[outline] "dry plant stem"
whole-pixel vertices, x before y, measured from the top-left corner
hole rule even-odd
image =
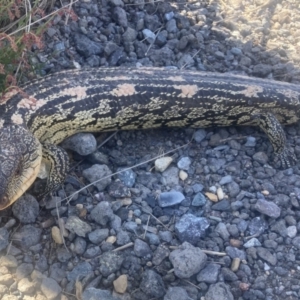
[[[124,245],[120,247],[116,248],[112,250],[114,252],[123,250],[133,246],[135,244],[132,242],[129,243]]]
[[[146,233],[147,232],[150,219],[150,215],[149,214],[148,218],[145,230],[143,235],[143,239],[145,239]]]
[[[224,252],[210,251],[212,250],[199,249],[206,254],[220,256],[225,256],[228,255]],[[169,246],[170,249],[175,250],[179,248],[178,246]]]

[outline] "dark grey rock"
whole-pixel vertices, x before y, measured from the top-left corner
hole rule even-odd
[[[259,199],[256,203],[254,207],[255,209],[261,213],[273,218],[277,218],[280,216],[281,212],[281,210],[275,203],[261,199]]]
[[[164,300],[192,300],[194,299],[190,298],[187,292],[184,288],[180,287],[169,287],[165,296],[164,295]]]
[[[192,201],[192,206],[199,207],[200,205],[200,207],[205,205],[207,201],[206,197],[201,193],[199,191],[194,197]]]
[[[152,261],[155,266],[160,265],[163,261],[163,260],[169,256],[170,252],[168,248],[164,245],[162,244],[158,246],[153,255],[153,259]]]
[[[127,15],[124,9],[118,6],[114,8],[113,13],[113,17],[120,26],[127,27],[128,25]]]
[[[118,172],[118,177],[125,186],[130,188],[134,186],[136,178],[136,173],[131,169],[122,171],[122,168],[118,168],[117,170],[119,173]]]
[[[225,224],[226,223],[220,222],[219,222],[215,229],[215,230],[221,237],[224,241],[228,241],[230,236],[230,235]]]
[[[45,297],[50,300],[55,299],[61,294],[62,290],[62,289],[54,279],[50,278],[44,278],[41,283],[41,284],[40,288]]]
[[[224,199],[225,200],[222,200],[213,205],[212,204],[212,208],[213,210],[222,211],[229,211],[231,208],[230,202],[228,200]]]
[[[246,258],[246,253],[242,250],[239,249],[235,247],[229,246],[228,245],[225,249],[226,253],[233,259],[234,258],[240,258],[241,260],[245,260]]]
[[[182,279],[184,278],[188,278],[199,272],[200,270],[204,268],[206,264],[207,258],[206,254],[198,248],[193,246],[187,242],[184,242],[179,248],[171,252],[169,258],[174,268],[174,272],[176,276]]]
[[[60,263],[52,263],[54,264],[50,265],[49,272],[49,276],[54,279],[58,282],[61,282],[66,276],[66,271],[63,267],[62,268]]]
[[[142,274],[142,279],[140,284],[140,288],[147,296],[157,298],[163,297],[166,292],[165,289],[163,281],[160,275],[155,272],[155,271],[148,269]]]
[[[184,170],[189,170],[190,166],[192,162],[190,158],[188,157],[183,157],[178,161],[177,166],[178,168]]]
[[[167,207],[176,205],[181,203],[185,198],[185,196],[180,192],[175,191],[171,191],[169,192],[164,192],[160,194],[158,199],[158,203],[160,207]]]
[[[159,237],[161,241],[169,243],[172,241],[173,237],[172,232],[168,231],[160,231],[159,233]]]
[[[105,165],[102,165],[96,164],[91,167],[87,169],[85,169],[82,173],[85,178],[91,183],[93,183],[93,185],[97,187],[98,191],[102,191],[111,183],[111,179],[110,175],[112,174],[111,170]]]
[[[96,229],[88,234],[88,237],[91,242],[95,244],[99,244],[103,241],[109,236],[109,232],[108,228],[104,228],[102,229]]]
[[[169,20],[166,24],[166,30],[170,33],[176,33],[178,30],[176,23],[176,20],[174,19]]]
[[[74,281],[78,279],[79,280],[86,276],[92,272],[93,272],[92,266],[87,262],[81,262],[76,266],[74,267],[72,271],[68,272],[67,277],[67,278],[70,282],[72,280]]]
[[[23,224],[25,224],[34,223],[40,212],[40,210],[38,202],[33,196],[29,194],[25,194],[20,198],[15,203],[12,208],[13,213],[16,218]]]
[[[227,188],[229,193],[229,195],[231,198],[235,198],[240,192],[240,186],[234,181],[231,182],[227,184]]]
[[[208,292],[205,295],[205,300],[234,300],[234,298],[230,290],[229,286],[224,283],[220,283],[222,282],[210,285]]]
[[[266,221],[263,218],[259,217],[254,217],[249,223],[248,227],[250,234],[250,235],[254,235],[263,233],[268,227],[268,225]]]
[[[86,250],[83,255],[83,257],[89,259],[99,256],[101,254],[101,250],[99,246],[89,246]]]
[[[76,152],[81,155],[84,156],[88,155],[92,153],[97,150],[97,142],[94,135],[89,133],[78,133],[63,141],[62,145],[65,149],[69,149]]]
[[[119,299],[113,296],[112,296],[110,291],[106,290],[97,289],[93,287],[88,287],[90,288],[85,289],[82,295],[82,300],[117,300]]]
[[[193,137],[196,142],[197,143],[201,143],[205,138],[207,134],[207,133],[205,129],[199,129],[194,133]]]
[[[72,253],[66,249],[64,248],[66,247],[61,247],[63,248],[58,248],[56,252],[56,254],[58,261],[62,262],[63,263],[68,262],[72,256]]]
[[[124,42],[134,42],[137,36],[138,32],[134,29],[130,27],[129,26],[125,32],[124,31],[123,38]]]
[[[67,220],[66,224],[65,225],[66,229],[70,230],[69,231],[74,233],[78,235],[78,236],[85,237],[87,233],[91,232],[91,226],[87,223],[83,221],[78,217],[74,215],[75,216],[70,216]]]
[[[80,54],[87,58],[93,55],[99,55],[103,52],[103,48],[101,44],[99,42],[95,42],[90,39],[85,35],[76,33],[74,36],[75,47],[79,54]]]
[[[17,268],[15,274],[17,280],[19,280],[23,278],[27,277],[31,274],[34,269],[34,267],[32,263],[21,263]]]
[[[121,230],[117,233],[117,237],[116,244],[120,246],[127,244],[131,241],[130,237],[128,233],[125,231]]]
[[[21,227],[13,234],[13,239],[16,245],[21,246],[21,247],[27,249],[39,243],[40,241],[41,235],[43,230],[32,225],[25,225]]]
[[[260,247],[261,245],[261,244],[257,238],[253,238],[249,240],[243,245],[244,247],[245,248],[256,247]]]
[[[206,218],[198,217],[193,216],[195,215],[189,214],[185,214],[175,225],[175,231],[180,241],[182,242],[186,241],[190,243],[195,245],[202,238],[205,236],[205,230],[209,227],[209,223],[207,219]]]
[[[268,156],[263,152],[258,152],[253,155],[253,159],[262,165],[266,164],[268,161]]]
[[[0,244],[0,251],[1,251],[7,247],[9,243],[9,234],[8,230],[4,227],[0,228],[0,237],[1,235]]]
[[[227,175],[223,177],[222,177],[220,181],[219,182],[220,186],[221,185],[227,184],[232,182],[232,177],[231,175]]]
[[[95,222],[103,226],[104,226],[110,221],[114,219],[114,215],[109,202],[105,201],[98,203],[95,208],[91,211],[90,216]]]
[[[81,255],[85,252],[87,244],[84,238],[78,237],[77,237],[74,242],[74,250],[73,248],[74,253],[79,254],[77,255]]]
[[[124,198],[131,197],[131,194],[130,189],[126,186],[120,181],[115,181],[110,184],[108,188],[108,192],[111,197],[118,198]]]
[[[277,258],[275,254],[273,254],[267,249],[262,247],[258,247],[257,249],[257,253],[259,257],[266,261],[270,264],[274,266],[277,262]]]
[[[238,280],[238,278],[236,274],[228,268],[223,267],[221,270],[221,272],[223,276],[225,281],[234,281]]]
[[[99,261],[100,267],[99,269],[102,275],[106,277],[120,269],[124,260],[124,258],[122,254],[115,252],[105,252],[99,257]]]
[[[197,281],[199,282],[203,282],[211,284],[217,282],[219,273],[221,268],[221,266],[217,264],[215,264],[209,263],[211,264],[207,264],[207,266],[201,270],[197,276]]]
[[[148,257],[152,256],[152,252],[148,244],[145,242],[139,239],[135,239],[134,246],[134,250],[135,254],[139,257]]]

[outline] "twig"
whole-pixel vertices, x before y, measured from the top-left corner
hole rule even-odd
[[[132,242],[129,243],[119,247],[112,250],[114,252],[123,250],[133,246],[135,244]]]

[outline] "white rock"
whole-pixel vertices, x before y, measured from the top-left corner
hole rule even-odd
[[[165,171],[171,163],[172,163],[173,159],[172,157],[164,157],[157,159],[155,162],[155,170],[161,172]]]

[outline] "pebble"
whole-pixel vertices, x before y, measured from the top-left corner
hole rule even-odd
[[[257,211],[263,214],[273,218],[277,218],[280,216],[281,212],[281,210],[275,203],[261,199],[260,200],[259,198],[254,207]]]
[[[165,170],[162,174],[164,179],[164,184],[168,186],[174,186],[179,184],[179,179],[178,175],[179,173],[179,169],[175,167],[169,167],[169,168]]]
[[[97,150],[97,142],[94,135],[90,133],[78,133],[74,135],[63,141],[62,145],[65,149],[69,149],[83,156],[86,156],[92,153]]]
[[[194,299],[190,298],[187,292],[184,288],[180,287],[169,287],[166,294],[165,293],[164,300],[192,300]]]
[[[150,269],[148,269],[144,271],[140,285],[140,289],[150,298],[159,298],[164,296],[166,292],[164,284],[162,278],[159,274],[154,271]]]
[[[7,247],[9,243],[9,234],[8,230],[4,227],[0,228],[0,237],[1,235],[0,244],[0,251],[1,251]]]
[[[222,188],[220,187],[218,187],[217,190],[217,196],[219,201],[223,200],[225,196]]]
[[[257,238],[252,238],[246,242],[243,246],[246,248],[255,247],[260,247],[261,245],[261,244]]]
[[[163,172],[168,168],[171,163],[172,163],[173,159],[172,157],[161,157],[163,158],[156,159],[155,162],[155,170],[159,172]]]
[[[29,194],[25,194],[16,201],[12,209],[14,216],[23,224],[27,224],[34,223],[40,212],[40,209],[38,201],[31,195]]]
[[[109,230],[106,228],[100,229],[98,228],[88,234],[88,237],[91,242],[95,244],[99,244],[105,240],[109,235]]]
[[[185,181],[188,177],[188,175],[185,171],[181,170],[179,172],[179,178],[183,181]]]
[[[112,296],[110,291],[106,290],[97,289],[93,287],[88,287],[90,288],[85,289],[82,295],[82,300],[102,299],[105,300],[119,300],[119,299],[113,296]]]
[[[217,282],[221,267],[220,265],[216,264],[209,263],[198,273],[197,277],[197,281],[199,282],[203,282],[211,284]]]
[[[180,192],[175,191],[171,191],[169,192],[164,192],[159,195],[158,201],[158,205],[161,207],[168,207],[176,205],[181,203],[185,198],[185,196]]]
[[[85,178],[91,183],[93,183],[93,185],[97,187],[98,191],[102,191],[111,183],[111,179],[110,175],[112,174],[111,170],[105,165],[102,165],[96,164],[91,167],[87,169],[85,169],[82,173]]]
[[[90,274],[93,270],[91,264],[87,262],[80,262],[79,264],[72,269],[73,270],[67,273],[67,278],[70,282],[72,280],[74,281],[78,279],[79,280],[80,280],[84,277]]]
[[[220,282],[210,285],[210,286],[207,293],[205,295],[205,300],[234,300],[234,298],[230,290],[229,286],[224,283]]]
[[[232,182],[232,180],[233,180],[231,175],[227,175],[227,176],[222,177],[220,181],[219,182],[220,185],[224,185]]]
[[[206,199],[204,195],[200,192],[198,192],[194,197],[192,201],[192,206],[198,207],[203,206],[205,205],[207,200]]]
[[[116,252],[104,252],[99,258],[99,262],[100,266],[99,270],[103,276],[107,277],[108,276],[115,272],[117,272],[121,267],[124,260],[124,259],[123,255]]]
[[[134,243],[134,250],[135,254],[139,257],[150,257],[152,256],[152,252],[148,244],[145,242],[139,239],[136,239]]]
[[[81,220],[79,217],[75,216],[70,216],[67,220],[65,227],[67,229],[71,232],[76,233],[78,236],[85,237],[87,233],[91,232],[92,229],[90,225],[87,223]]]
[[[161,264],[167,257],[169,257],[170,252],[168,248],[164,245],[162,244],[158,246],[153,255],[152,263],[157,266]]]
[[[41,287],[40,287],[42,292],[46,298],[47,299],[51,300],[56,298],[62,291],[61,287],[58,284],[54,279],[50,278],[45,278],[42,280]]]
[[[210,200],[213,202],[218,202],[218,196],[212,193],[208,192],[205,193],[205,194],[208,198]]]
[[[51,229],[51,235],[55,243],[59,244],[63,244],[63,241],[60,230],[57,226],[53,226]]]
[[[128,283],[128,280],[126,275],[122,275],[117,278],[117,279],[113,281],[114,289],[115,289],[117,293],[124,294],[126,291]]]
[[[240,258],[234,258],[232,261],[231,267],[231,271],[236,272],[238,271],[241,261]]]
[[[186,171],[189,170],[190,166],[192,162],[190,158],[188,157],[183,157],[178,161],[177,166],[179,169],[186,170]]]
[[[98,203],[93,209],[90,214],[91,219],[97,223],[103,226],[104,226],[110,221],[114,220],[115,216],[111,208],[111,206],[109,202],[105,201]]]
[[[118,177],[125,186],[129,188],[133,187],[135,183],[136,179],[136,174],[132,169],[124,170],[124,172],[122,168],[119,168],[117,169],[118,173]]]
[[[196,130],[193,137],[196,142],[197,143],[201,143],[205,138],[207,134],[206,130],[204,129],[200,129]]]
[[[180,241],[182,242],[186,241],[194,245],[198,242],[205,236],[205,232],[208,227],[209,227],[209,223],[207,219],[201,217],[197,217],[191,214],[187,213],[188,214],[183,215],[177,223],[176,221],[175,227],[175,231]]]

